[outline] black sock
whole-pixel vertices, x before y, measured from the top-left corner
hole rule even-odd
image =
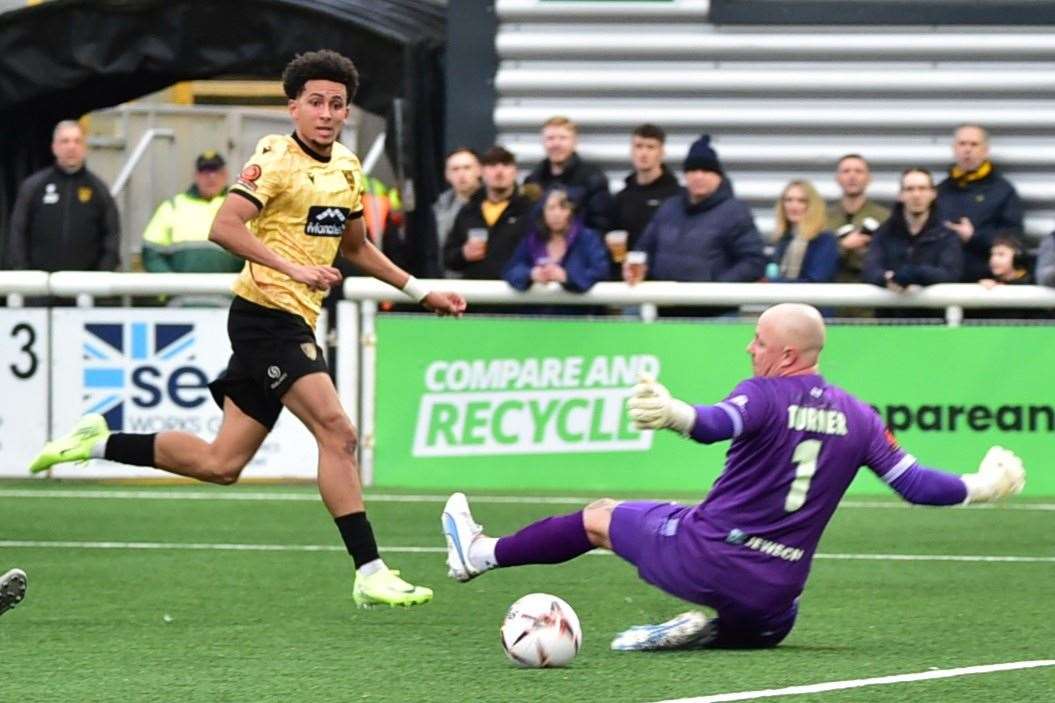
[[[157,433],[145,434],[119,433],[112,433],[107,440],[104,452],[104,459],[131,465],[154,467],[154,445]]]
[[[365,512],[357,512],[334,518],[334,520],[349,553],[352,557],[357,569],[367,563],[380,558],[372,529]]]

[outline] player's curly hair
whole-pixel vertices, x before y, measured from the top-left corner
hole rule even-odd
[[[296,55],[283,72],[282,81],[284,93],[289,99],[294,100],[301,94],[307,81],[312,80],[327,80],[344,84],[347,90],[347,101],[351,102],[357,91],[359,83],[358,71],[351,60],[335,51],[324,49]]]

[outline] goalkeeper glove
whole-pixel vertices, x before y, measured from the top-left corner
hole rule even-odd
[[[967,488],[967,503],[982,503],[998,501],[1021,492],[1025,483],[1025,472],[1021,459],[1011,451],[998,446],[992,446],[984,457],[976,473],[966,474],[961,477]]]
[[[682,401],[672,397],[667,388],[656,381],[649,374],[641,374],[638,383],[633,387],[632,394],[627,403],[628,413],[636,428],[640,430],[669,428],[677,431],[683,435],[688,435],[694,426],[696,419],[696,413],[693,407]]]

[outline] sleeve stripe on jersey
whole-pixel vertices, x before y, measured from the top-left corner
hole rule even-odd
[[[347,219],[353,221],[360,218],[364,216],[364,209],[360,209],[360,210],[350,213]]]
[[[913,465],[917,463],[917,459],[912,454],[906,454],[898,463],[882,476],[882,480],[887,483],[891,484]]]
[[[729,417],[733,424],[733,439],[739,436],[743,430],[743,421],[739,413],[734,407],[727,403],[723,402],[717,403],[717,407],[721,408]]]
[[[242,190],[232,188],[229,192],[240,196],[246,199],[255,205],[259,210],[263,210],[263,205],[257,198],[250,194]]]

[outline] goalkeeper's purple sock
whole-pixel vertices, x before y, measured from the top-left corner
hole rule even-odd
[[[564,562],[590,551],[593,547],[588,538],[583,519],[583,512],[579,511],[566,515],[546,518],[531,524],[513,534],[500,538],[495,546],[495,558],[499,566],[504,567],[531,564],[550,564]]]

